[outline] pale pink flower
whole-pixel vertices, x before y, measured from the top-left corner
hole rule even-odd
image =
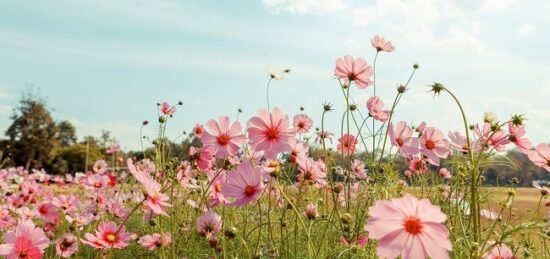
[[[262,180],[262,174],[260,169],[253,166],[247,157],[245,161],[239,165],[236,169],[228,172],[226,176],[227,180],[222,186],[222,194],[227,198],[235,200],[227,205],[242,206],[255,201],[259,198],[264,187]]]
[[[444,134],[439,130],[433,127],[426,127],[423,131],[420,138],[421,148],[422,154],[426,156],[427,160],[430,164],[438,166],[441,158],[446,158],[449,154],[449,146],[448,141],[444,138]]]
[[[305,157],[306,157],[309,151],[309,146],[303,142],[298,140],[296,140],[291,146],[291,150],[290,150],[288,159],[290,163],[296,163],[300,158]]]
[[[203,146],[200,150],[197,157],[196,162],[198,169],[202,171],[206,171],[210,170],[213,166],[215,162],[215,148],[212,146]]]
[[[168,214],[166,212],[166,207],[171,207],[173,206],[166,201],[169,201],[169,197],[161,192],[161,185],[157,182],[151,179],[150,179],[142,184],[147,194],[147,198],[145,204],[156,214],[164,215],[168,217]]]
[[[452,178],[452,176],[451,172],[447,169],[443,167],[439,169],[439,173],[442,178],[447,180]]]
[[[269,159],[273,159],[280,153],[289,151],[291,147],[292,142],[294,142],[295,132],[290,128],[288,116],[282,113],[278,108],[274,108],[272,112],[264,109],[257,112],[257,116],[251,118],[248,122],[249,145],[252,146],[255,152],[264,151],[264,156]]]
[[[96,190],[94,191],[101,190],[107,188],[110,182],[110,180],[108,176],[100,174],[91,174],[93,175],[88,175],[84,180],[84,186],[89,189]]]
[[[300,134],[303,134],[309,132],[313,124],[313,120],[308,116],[305,114],[299,114],[294,116],[293,121],[294,131],[295,131]]]
[[[383,110],[384,106],[384,104],[382,100],[377,96],[373,96],[367,100],[367,107],[369,111],[369,115],[374,118],[374,119],[379,121],[384,122],[388,120],[390,114],[390,110]]]
[[[73,195],[60,195],[55,197],[51,199],[51,204],[61,209],[65,212],[73,212],[78,210],[80,202],[79,198]]]
[[[508,137],[510,142],[514,143],[517,147],[519,149],[523,152],[525,153],[527,151],[531,150],[532,146],[532,144],[530,140],[525,137],[524,137],[526,133],[525,128],[523,125],[516,125],[512,122],[509,122],[508,125],[509,133]]]
[[[365,164],[359,160],[357,159],[355,159],[351,164],[351,172],[358,178],[363,180],[367,178],[367,171],[369,171],[365,168]]]
[[[500,219],[500,215],[499,214],[489,210],[485,209],[481,209],[480,211],[480,215],[485,218],[487,219],[494,220]]]
[[[161,105],[161,112],[165,115],[169,115],[169,116],[173,115],[176,111],[176,110],[175,106],[172,106],[166,102],[163,102]]]
[[[302,157],[297,161],[300,174],[298,174],[297,179],[300,184],[314,184],[319,187],[326,185],[326,172],[324,172],[324,164],[316,163],[312,158],[306,157]]]
[[[163,237],[161,234],[155,233],[151,235],[146,235],[140,238],[138,242],[141,246],[151,251],[157,249],[157,248],[166,246],[170,245],[171,241],[171,235],[166,233]]]
[[[83,243],[99,249],[109,249],[111,248],[122,249],[128,246],[133,236],[125,230],[125,226],[118,227],[115,222],[100,222],[94,235],[87,233],[85,235],[85,239],[81,240]]]
[[[451,131],[447,134],[450,140],[450,145],[460,152],[466,154],[468,151],[469,146],[466,137],[461,134],[460,132],[456,131]]]
[[[350,155],[354,153],[355,152],[356,144],[358,143],[356,139],[353,135],[349,134],[345,134],[340,138],[338,140],[339,142],[337,146],[337,150],[343,154],[346,155]]]
[[[221,217],[217,214],[216,213],[209,210],[199,217],[197,221],[197,230],[200,235],[209,238],[209,239],[214,237],[221,229],[222,223]]]
[[[209,180],[211,181],[210,188],[212,190],[209,195],[210,199],[209,201],[212,207],[219,205],[227,204],[227,200],[222,192],[223,188],[223,185],[226,181],[226,173],[225,171],[221,171],[216,174],[208,175]]]
[[[333,134],[327,131],[320,131],[316,133],[317,135],[316,140],[314,140],[320,144],[324,144],[326,139],[330,140],[331,145],[332,143],[332,138]]]
[[[541,144],[537,145],[536,150],[531,150],[526,153],[527,154],[529,159],[536,165],[545,169],[550,172],[550,145],[543,143],[539,143]]]
[[[108,154],[114,154],[119,151],[121,147],[120,144],[115,144],[111,146],[106,152]]]
[[[57,255],[61,257],[66,258],[70,257],[75,254],[78,249],[78,240],[76,236],[70,233],[66,233],[60,238],[55,242],[56,251]]]
[[[413,137],[413,131],[411,127],[407,126],[405,122],[399,121],[395,127],[391,122],[389,125],[388,134],[390,138],[391,143],[396,146],[401,154],[405,156],[413,156],[417,155],[420,151],[419,146],[419,141],[417,137]]]
[[[310,220],[313,220],[318,217],[319,213],[318,212],[317,205],[313,204],[308,204],[304,213],[305,217]]]
[[[517,259],[518,257],[514,255],[513,251],[506,245],[504,244],[500,244],[495,246],[494,246],[491,250],[483,255],[483,259]]]
[[[336,66],[334,71],[334,75],[339,78],[344,80],[345,85],[349,85],[351,81],[355,82],[358,88],[362,89],[366,88],[374,82],[370,79],[374,73],[374,69],[370,66],[367,63],[364,59],[360,58],[354,58],[349,55],[347,55],[342,58],[338,58],[336,61]]]
[[[392,41],[386,41],[384,38],[377,35],[376,34],[372,40],[371,38],[371,42],[372,46],[377,50],[377,52],[385,51],[383,52],[391,52],[395,49],[391,42]]]
[[[193,128],[193,133],[199,138],[201,138],[203,133],[204,133],[204,130],[203,125],[199,124],[196,124]]]
[[[14,231],[9,231],[4,233],[3,238],[4,244],[0,245],[0,255],[4,256],[8,259],[26,258],[27,259],[39,259],[43,257],[44,251],[49,245],[50,241],[46,236],[41,228],[36,227],[30,219],[19,224]]]
[[[201,140],[204,146],[210,146],[214,147],[217,158],[225,158],[228,156],[233,156],[238,153],[241,146],[245,139],[244,135],[241,132],[242,128],[239,122],[235,121],[231,125],[230,118],[225,116],[226,117],[220,117],[218,121],[212,120],[208,121],[206,125],[207,130],[202,135]]]
[[[422,135],[423,130],[426,128],[427,124],[426,122],[421,122],[416,128],[415,130],[419,133],[419,136]]]
[[[406,170],[405,169],[404,174],[406,177],[411,177],[413,174],[414,173],[410,170]]]
[[[476,150],[485,150],[489,147],[493,147],[497,151],[502,151],[505,149],[505,145],[509,143],[509,137],[505,132],[501,130],[493,131],[492,127],[490,123],[484,123],[482,128],[480,128],[479,124],[475,125],[474,131],[476,135],[477,135],[479,139],[476,143]]]
[[[98,160],[94,163],[93,167],[93,171],[97,173],[102,174],[107,171],[108,165],[104,160]]]
[[[377,255],[382,258],[396,258],[400,255],[403,259],[422,258],[429,258],[427,257],[442,259],[449,258],[448,251],[452,251],[452,245],[448,238],[449,233],[444,224],[447,218],[438,206],[432,205],[428,199],[423,199],[419,200],[413,196],[408,194],[401,198],[396,198],[389,200],[378,200],[373,207],[369,207],[369,217],[365,226],[365,230],[369,231],[369,238],[380,241],[377,250]]]

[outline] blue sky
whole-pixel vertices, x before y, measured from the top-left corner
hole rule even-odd
[[[480,121],[484,111],[493,111],[503,119],[515,113],[526,113],[528,134],[535,142],[548,142],[550,119],[550,35],[549,2],[544,0],[517,1],[511,0],[471,0],[467,1],[401,0],[358,1],[342,0],[187,1],[108,1],[73,0],[67,1],[0,1],[0,129],[4,130],[10,123],[8,118],[20,95],[30,85],[39,89],[41,95],[46,97],[56,119],[68,119],[76,125],[80,136],[99,133],[100,129],[110,130],[126,149],[138,148],[139,144],[139,125],[145,119],[155,121],[157,101],[183,102],[170,126],[170,134],[174,136],[200,122],[223,115],[234,117],[238,108],[244,109],[241,121],[266,106],[264,94],[268,66],[292,68],[291,76],[271,85],[271,103],[293,116],[301,105],[319,123],[322,102],[331,101],[336,109],[328,118],[329,130],[335,132],[343,110],[341,92],[332,75],[335,59],[346,54],[364,57],[371,64],[375,53],[369,41],[376,33],[391,40],[397,48],[393,53],[382,53],[377,62],[377,91],[388,106],[393,99],[396,86],[406,81],[413,63],[418,62],[421,67],[397,112],[398,119],[416,123],[424,120],[447,131],[460,129],[460,118],[457,110],[448,97],[432,98],[426,85],[435,81],[448,85],[462,100],[472,122]],[[358,104],[364,111],[366,99],[372,95],[372,89],[360,90],[354,88],[353,93]]]

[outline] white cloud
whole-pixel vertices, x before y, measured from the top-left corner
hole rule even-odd
[[[546,80],[542,85],[542,87],[540,91],[543,94],[550,96],[550,80]]]
[[[521,36],[526,36],[530,35],[534,32],[536,31],[536,27],[532,24],[528,23],[523,23],[516,27],[516,32]]]
[[[519,1],[515,0],[489,0],[485,1],[481,8],[482,11],[487,12],[497,12],[506,10],[514,6]]]
[[[342,0],[262,0],[264,6],[270,11],[274,13],[280,13],[285,12],[293,14],[309,14],[320,15],[324,14],[337,12],[341,11],[347,7]]]

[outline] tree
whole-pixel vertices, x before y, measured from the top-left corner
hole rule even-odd
[[[60,141],[60,145],[63,147],[69,146],[75,144],[77,140],[75,127],[69,122],[67,121],[62,121],[57,124],[58,132],[57,137]]]
[[[52,118],[44,100],[31,94],[24,94],[18,106],[14,111],[13,115],[10,118],[13,122],[6,132],[9,139],[10,147],[14,162],[21,165],[25,165],[27,169],[31,167],[40,167],[49,160],[52,149],[59,145],[58,132],[58,127]]]

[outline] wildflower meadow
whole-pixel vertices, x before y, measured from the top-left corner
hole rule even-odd
[[[516,178],[486,186],[488,168],[496,165],[512,168],[524,167],[501,155],[511,149],[528,158],[530,164],[550,175],[550,144],[529,141],[529,114],[505,115],[487,111],[483,118],[472,117],[463,110],[468,98],[455,94],[453,87],[441,82],[415,82],[415,75],[423,68],[418,64],[411,65],[409,74],[393,76],[406,79],[405,83],[394,86],[393,96],[384,96],[377,93],[377,88],[390,86],[377,84],[377,64],[388,56],[397,54],[391,41],[379,36],[373,36],[369,58],[347,55],[334,58],[335,62],[325,66],[333,68],[334,88],[340,89],[345,106],[326,103],[317,107],[323,115],[314,118],[304,109],[289,111],[282,110],[270,96],[277,88],[271,86],[282,80],[292,80],[293,70],[289,68],[268,69],[264,82],[255,82],[265,87],[265,96],[250,97],[265,99],[265,107],[247,119],[239,112],[219,111],[220,117],[193,122],[196,126],[174,140],[167,137],[173,120],[185,120],[185,112],[197,112],[196,108],[186,106],[186,100],[168,100],[146,105],[158,110],[158,117],[144,119],[140,129],[153,129],[154,135],[139,135],[141,150],[133,153],[124,153],[118,143],[111,143],[99,153],[97,161],[90,151],[90,142],[83,144],[86,168],[71,171],[71,160],[65,158],[65,174],[60,174],[33,166],[36,161],[32,156],[27,164],[13,164],[8,148],[3,151],[0,173],[0,232],[2,236],[0,254],[6,258],[334,258],[483,258],[487,259],[550,258],[550,187],[542,183],[520,189]],[[429,97],[449,99],[447,106],[456,111],[459,128],[444,129],[432,126],[429,120],[415,124],[394,119],[396,114],[408,114],[400,106],[411,88],[423,88]],[[336,114],[340,128],[332,133],[326,129],[327,114]],[[11,128],[15,141],[33,135],[16,127]],[[176,148],[173,143],[186,142],[185,148]]]

